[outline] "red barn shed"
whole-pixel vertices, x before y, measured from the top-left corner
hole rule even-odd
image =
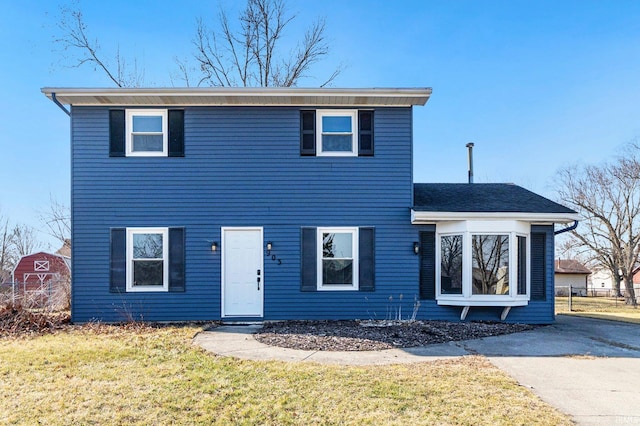
[[[37,291],[49,284],[70,280],[70,258],[59,255],[43,252],[39,252],[34,254],[23,256],[16,265],[12,273],[12,278],[16,287],[23,291]]]

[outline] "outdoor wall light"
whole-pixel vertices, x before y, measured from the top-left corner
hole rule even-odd
[[[414,242],[413,245],[413,250],[415,255],[418,255],[420,252],[420,246],[419,242]]]
[[[216,242],[212,242],[211,245],[211,251],[215,253],[216,251],[217,253],[218,247],[218,243]]]
[[[267,255],[269,255],[271,250],[272,250],[272,243],[270,240],[266,245]]]

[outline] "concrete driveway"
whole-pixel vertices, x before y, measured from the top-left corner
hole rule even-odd
[[[461,346],[468,352],[484,355],[495,365],[512,376],[522,385],[530,388],[545,401],[571,416],[580,425],[640,424],[640,325],[568,316],[558,316],[555,324],[528,332],[461,342]]]

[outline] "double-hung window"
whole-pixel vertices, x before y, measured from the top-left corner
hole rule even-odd
[[[358,290],[359,281],[358,246],[358,228],[341,228],[317,228],[317,235],[318,277],[317,290]]]
[[[168,271],[168,228],[127,228],[127,275],[126,287],[127,291],[168,291],[169,274]]]
[[[167,156],[168,148],[168,135],[167,110],[130,109],[126,111],[126,150],[127,156]]]
[[[357,110],[317,110],[316,117],[316,127],[318,130],[316,133],[316,142],[318,149],[317,156],[358,156],[358,150],[357,143],[358,115]]]

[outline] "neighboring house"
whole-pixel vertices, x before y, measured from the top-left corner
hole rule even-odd
[[[61,248],[56,251],[56,254],[69,258],[71,257],[71,240],[69,239],[65,239]]]
[[[578,261],[571,259],[557,259],[555,262],[555,296],[568,296],[570,289],[573,295],[587,296],[589,277],[591,271]]]
[[[22,292],[29,292],[40,291],[47,288],[51,285],[57,285],[64,281],[68,281],[70,277],[70,258],[59,255],[43,252],[39,252],[21,257],[12,271],[12,280],[16,290]]]
[[[513,322],[549,323],[554,320],[553,273],[554,223],[569,223],[578,217],[573,211],[512,184],[414,184],[412,178],[412,108],[427,103],[431,89],[178,88],[168,89],[44,89],[44,93],[61,107],[71,105],[73,285],[72,290],[72,321],[141,319],[153,321],[202,320],[249,321],[261,320],[382,318],[403,304],[403,313],[418,307],[417,319],[460,320],[505,320]]]
[[[588,279],[588,286],[589,294],[595,296],[609,296],[613,295],[613,278],[610,271],[606,268],[596,267],[592,272]]]

